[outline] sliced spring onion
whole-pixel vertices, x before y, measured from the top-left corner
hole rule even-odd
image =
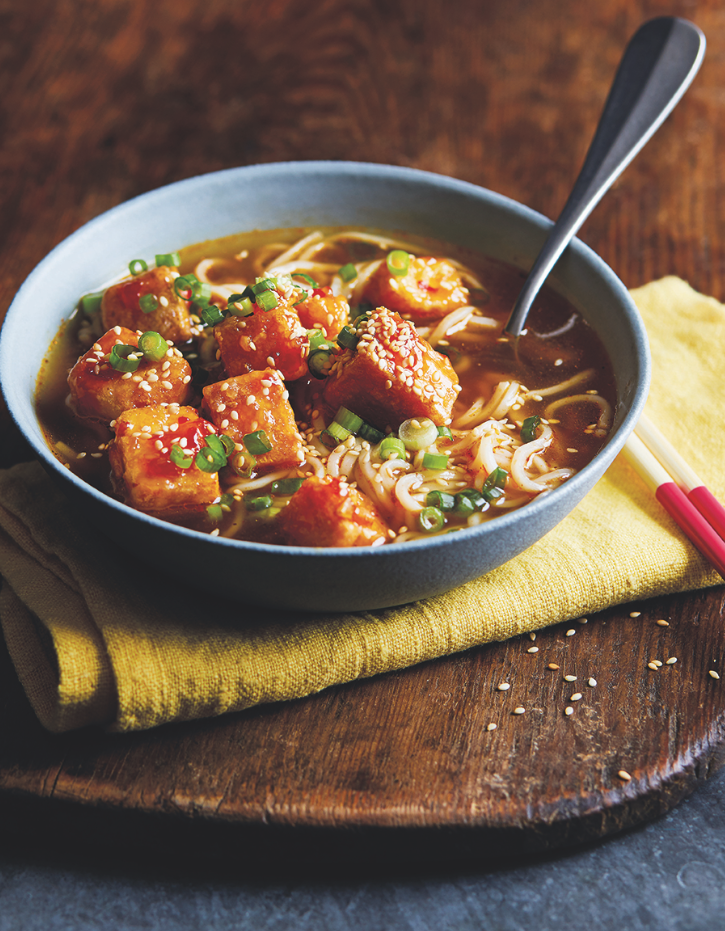
[[[357,278],[358,273],[354,263],[347,263],[338,270],[338,274],[345,283],[349,282]]]
[[[261,455],[272,450],[272,446],[264,430],[259,430],[243,436],[243,443],[246,449],[255,456]]]
[[[129,270],[132,276],[136,276],[148,270],[148,266],[146,262],[142,259],[133,259],[129,264]]]
[[[340,346],[346,349],[355,350],[359,341],[359,338],[353,329],[348,326],[344,326],[341,330],[337,337],[337,341]]]
[[[264,510],[272,506],[272,498],[268,495],[245,499],[245,505],[247,510],[256,511]]]
[[[266,291],[276,287],[277,283],[277,278],[268,277],[266,278],[258,278],[255,284],[251,286],[251,290],[255,295],[259,295]]]
[[[459,493],[455,495],[454,513],[461,517],[466,518],[471,515],[476,511],[476,507],[473,501],[465,493]]]
[[[159,306],[159,300],[157,296],[149,293],[140,296],[138,302],[140,309],[145,313],[151,313],[157,310]]]
[[[384,433],[371,425],[364,422],[363,423],[357,432],[360,437],[373,445],[378,443],[385,438],[385,434]]]
[[[204,283],[196,281],[193,287],[193,302],[200,308],[204,308],[209,305],[212,293],[211,285],[205,282]]]
[[[405,459],[405,446],[402,440],[397,437],[391,436],[386,436],[380,443],[378,452],[381,458],[385,460],[396,458]]]
[[[310,286],[316,289],[319,288],[319,284],[310,276],[305,273],[299,272],[293,272],[292,275],[293,278],[300,278],[307,282]]]
[[[405,275],[408,271],[411,257],[410,254],[402,250],[394,250],[388,254],[386,261],[387,267],[391,275],[398,276]]]
[[[203,446],[197,453],[194,460],[197,467],[202,471],[208,473],[217,472],[227,464],[227,456],[208,444],[208,440],[214,435],[210,435],[207,439],[207,445]]]
[[[214,326],[222,321],[226,315],[223,308],[221,308],[217,305],[211,303],[200,309],[200,316],[203,322],[208,326]]]
[[[215,522],[219,522],[223,517],[223,510],[221,504],[218,503],[207,506],[206,511],[207,515],[211,521]]]
[[[334,421],[351,433],[356,433],[363,423],[363,419],[342,405],[335,414]]]
[[[223,434],[209,434],[206,438],[206,444],[217,453],[221,456],[227,457],[234,449],[234,444],[230,437]]]
[[[489,474],[482,487],[481,492],[485,499],[489,502],[504,495],[504,488],[508,473],[503,469],[499,467]]]
[[[437,507],[427,506],[419,513],[418,518],[419,527],[423,532],[432,533],[439,531],[444,527],[445,520],[443,512]]]
[[[251,478],[256,467],[256,457],[246,449],[244,449],[235,453],[229,460],[229,464],[235,473],[243,478]]]
[[[324,379],[328,375],[332,365],[333,359],[333,354],[330,350],[324,349],[318,349],[311,352],[308,357],[308,368],[310,372],[315,378]]]
[[[438,437],[438,431],[433,421],[428,418],[422,417],[415,417],[405,421],[399,426],[398,435],[405,445],[406,449],[415,450],[425,449],[436,441]]]
[[[135,355],[138,351],[138,347],[126,344],[117,344],[112,347],[109,357],[109,363],[115,370],[123,372],[135,372],[139,366],[141,360]]]
[[[531,442],[536,439],[536,431],[541,422],[541,417],[538,415],[533,415],[524,420],[520,433],[521,440],[525,443]]]
[[[174,280],[174,289],[177,295],[184,300],[191,301],[194,295],[194,281],[192,280],[192,276],[180,276]]]
[[[330,349],[334,347],[334,344],[328,340],[323,331],[319,329],[307,330],[310,346],[310,352],[319,349]]]
[[[301,487],[304,482],[304,478],[288,478],[275,481],[271,486],[271,491],[273,495],[288,496],[292,495]]]
[[[138,343],[138,347],[142,352],[145,358],[154,362],[160,361],[166,354],[169,348],[168,342],[156,331],[147,331],[139,337]]]
[[[444,439],[452,441],[453,437],[450,427],[443,425],[437,427],[438,436]]]
[[[87,315],[91,315],[97,312],[100,308],[104,291],[101,291],[85,295],[81,298],[80,305],[82,311]]]
[[[334,421],[320,434],[323,443],[330,448],[333,448],[346,439],[351,435],[351,431],[342,426],[338,423]]]
[[[485,496],[476,489],[470,488],[463,490],[456,495],[456,499],[467,499],[472,505],[475,510],[482,510],[486,508],[487,502]]]
[[[447,492],[436,490],[428,492],[425,501],[426,506],[432,507],[436,507],[443,511],[451,511],[454,509],[456,502],[455,496]]]
[[[256,296],[256,304],[265,311],[269,311],[276,307],[279,302],[276,292],[269,290],[264,290]]]
[[[155,257],[155,263],[157,268],[162,266],[173,267],[178,267],[180,264],[180,257],[178,252],[172,252],[174,253],[162,254],[157,254]]]
[[[228,298],[227,310],[231,315],[245,317],[253,314],[253,303],[250,298],[240,294],[235,293]]]
[[[169,453],[169,457],[173,464],[180,468],[185,469],[189,468],[192,464],[193,458],[187,454],[183,448],[177,444],[171,446]]]
[[[448,467],[448,454],[445,453],[429,452],[424,453],[422,465],[424,469],[437,470],[442,470]]]

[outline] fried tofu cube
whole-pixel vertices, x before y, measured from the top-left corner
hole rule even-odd
[[[153,330],[175,343],[184,343],[192,338],[193,328],[187,302],[178,296],[174,288],[174,280],[178,275],[175,269],[162,265],[108,287],[103,294],[101,308],[103,324],[108,328],[118,325],[134,330]],[[152,306],[154,296],[158,302],[156,309],[145,313],[139,300],[148,294]]]
[[[235,444],[243,445],[243,436],[263,429],[272,448],[268,453],[256,454],[257,465],[255,471],[260,474],[279,469],[298,467],[305,459],[304,445],[296,424],[294,412],[290,404],[288,392],[278,370],[271,368],[234,377],[206,386],[203,390],[203,410],[219,431],[231,437]]]
[[[303,326],[307,329],[322,329],[327,339],[334,339],[349,321],[350,309],[348,301],[342,295],[334,295],[329,287],[314,289],[306,300],[296,305],[295,309]]]
[[[282,299],[276,308],[266,311],[258,307],[248,317],[230,316],[214,327],[214,334],[218,343],[222,362],[228,375],[235,376],[272,368],[280,372],[283,379],[291,381],[307,374],[307,357],[309,353],[309,338],[295,310]]]
[[[379,306],[357,329],[359,340],[355,349],[347,349],[336,355],[330,373],[323,385],[323,399],[332,416],[342,405],[380,430],[395,429],[405,420],[418,416],[428,417],[440,426],[449,422],[453,405],[460,390],[457,376],[448,359],[419,337],[413,325],[388,309]]]
[[[197,452],[206,445],[205,438],[215,432],[213,425],[199,415],[193,407],[172,405],[160,405],[126,411],[115,422],[115,437],[109,445],[108,452],[117,491],[122,495],[126,503],[142,511],[166,516],[203,509],[218,499],[220,492],[218,473],[200,470],[194,461]],[[171,451],[173,446],[178,446],[180,465],[174,462]]]
[[[388,528],[371,501],[361,491],[338,478],[328,476],[320,477],[314,476],[307,478],[277,518],[279,531],[285,543],[291,545],[322,547],[351,547],[381,545],[387,538]]]
[[[190,400],[193,392],[191,384],[191,367],[177,349],[171,347],[164,358],[158,361],[147,360],[139,351],[140,361],[135,372],[120,371],[112,366],[109,357],[114,345],[138,346],[139,333],[117,325],[103,335],[76,363],[67,377],[73,404],[78,415],[108,423],[129,409],[168,403],[183,404]]]
[[[417,323],[431,322],[441,318],[452,311],[469,303],[470,296],[457,269],[449,261],[432,257],[411,257],[406,274],[398,275],[391,274],[386,262],[382,262],[370,278],[363,292],[363,299],[376,306],[381,305],[395,311]]]

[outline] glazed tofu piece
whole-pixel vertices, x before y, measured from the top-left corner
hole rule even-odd
[[[122,414],[115,422],[115,437],[109,445],[108,452],[117,491],[122,495],[126,503],[139,510],[164,516],[201,510],[216,501],[220,494],[218,473],[203,471],[193,462],[197,452],[206,445],[205,438],[215,432],[213,425],[201,417],[194,408],[172,404],[133,409]],[[181,453],[178,457],[184,465],[176,464],[172,458],[172,448],[175,444]]]
[[[283,379],[291,381],[307,374],[307,357],[309,353],[309,341],[307,333],[294,309],[281,299],[278,306],[268,311],[256,306],[253,313],[248,317],[229,316],[213,328],[224,368],[228,375],[235,376],[271,368],[279,371]]]
[[[384,260],[371,277],[363,292],[363,299],[376,306],[382,305],[417,323],[424,323],[437,320],[454,310],[469,303],[469,293],[455,267],[448,261],[432,257],[410,257],[409,267],[404,275],[393,275]]]
[[[295,309],[303,326],[307,329],[322,329],[327,339],[334,339],[343,327],[348,324],[350,312],[348,301],[342,295],[334,295],[329,287],[314,289],[306,300],[296,305]]]
[[[140,333],[116,325],[102,336],[77,362],[69,373],[68,380],[73,405],[78,415],[108,423],[128,409],[171,403],[183,404],[190,400],[192,393],[190,365],[176,348],[171,347],[160,361],[147,360],[140,351],[136,355],[141,356],[138,366],[134,372],[118,370],[111,364],[110,357],[114,345],[138,347]]]
[[[108,328],[118,325],[134,330],[153,330],[175,343],[185,343],[193,337],[193,327],[187,302],[178,296],[174,288],[174,281],[178,274],[175,269],[163,265],[108,287],[103,296],[101,306],[103,325]],[[145,296],[149,296],[151,306],[157,300],[156,309],[145,312],[140,301]]]
[[[322,547],[352,547],[381,545],[387,538],[388,528],[371,501],[360,491],[338,478],[327,476],[319,478],[314,476],[306,479],[277,518],[279,530],[285,543],[291,545]]]
[[[323,399],[332,416],[342,405],[379,430],[396,429],[403,421],[416,416],[429,417],[437,426],[449,423],[454,402],[460,390],[457,376],[448,359],[419,337],[413,325],[385,307],[379,307],[356,330],[359,340],[355,349],[346,349],[337,355],[323,387]]]
[[[286,387],[278,370],[272,368],[230,378],[205,387],[203,391],[203,411],[221,432],[229,436],[241,450],[244,435],[264,430],[271,447],[269,452],[256,455],[257,464],[255,472],[262,474],[278,469],[298,467],[305,459],[304,444],[298,430]]]

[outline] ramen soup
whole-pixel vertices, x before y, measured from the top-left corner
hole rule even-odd
[[[95,293],[83,296],[51,347],[38,380],[37,409],[49,446],[66,467],[99,489],[146,513],[211,534],[269,543],[308,546],[377,546],[466,529],[523,505],[561,485],[596,455],[611,428],[615,394],[612,370],[596,335],[570,304],[550,290],[543,291],[518,342],[502,331],[523,279],[520,271],[443,243],[343,229],[249,233],[157,256],[153,266],[130,256],[129,273]]]

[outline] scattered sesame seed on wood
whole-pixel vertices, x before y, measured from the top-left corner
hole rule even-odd
[[[525,708],[521,706],[517,706],[513,711],[513,714],[518,715],[524,714],[525,712]]]
[[[573,682],[577,680],[577,676],[570,674],[563,676],[564,681],[569,682]]]
[[[635,618],[641,616],[641,612],[638,611],[634,611],[629,613],[630,618]]]
[[[647,667],[651,669],[656,671],[658,668],[657,664],[654,662],[648,662]]]
[[[576,630],[574,629],[570,629],[566,631],[566,636],[569,637],[574,636],[576,632]]]
[[[560,666],[554,663],[548,663],[548,668],[552,670],[559,670]]]
[[[588,618],[584,617],[578,619],[578,623],[583,624],[589,623],[588,622]]]
[[[720,679],[720,675],[714,670],[709,670],[708,673],[712,678],[718,680]]]
[[[656,622],[657,625],[663,627],[667,627],[669,626],[669,622],[664,619],[658,619]]]
[[[511,688],[510,683],[504,682],[503,682],[498,685],[497,689],[500,691],[506,691]]]
[[[592,677],[591,676],[588,680],[588,685],[591,687],[596,687],[598,683],[596,679]]]
[[[527,652],[532,654],[537,653],[539,652],[539,648],[535,646],[528,648]]]
[[[583,697],[582,693],[578,692],[575,693],[570,696],[570,700],[572,702],[581,700]]]
[[[497,724],[493,722],[492,722],[487,725],[487,730],[490,731],[497,729]]]
[[[529,635],[529,639],[533,641],[535,640],[537,635],[536,632],[529,632],[528,637]]]
[[[672,656],[674,657],[670,657],[665,661],[666,665],[670,665],[674,664],[678,661],[677,657]]]
[[[617,774],[619,778],[623,780],[624,781],[630,781],[632,778],[630,774],[626,771],[624,770],[620,770]]]
[[[573,707],[569,706],[567,706],[564,710],[564,714],[567,716],[571,716],[574,712],[574,711]]]

